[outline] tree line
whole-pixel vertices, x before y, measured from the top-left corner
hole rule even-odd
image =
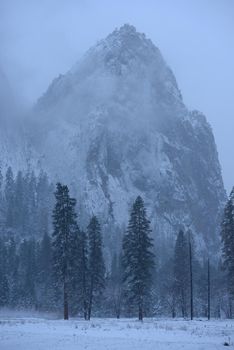
[[[20,236],[33,236],[41,237],[45,232],[49,232],[51,229],[51,222],[50,215],[54,202],[53,194],[54,190],[53,184],[49,182],[48,176],[45,172],[41,171],[38,176],[30,169],[25,173],[18,171],[15,177],[12,168],[9,166],[4,177],[0,168],[0,229],[3,236],[6,232],[12,235],[16,233]]]
[[[234,269],[234,197],[233,190],[225,208],[221,231],[223,259],[217,264],[212,264],[208,258],[197,259],[195,246],[192,233],[180,230],[177,236],[173,254],[162,264],[158,259],[155,248],[157,242],[152,239],[150,224],[142,198],[138,197],[132,205],[127,230],[123,233],[121,249],[113,253],[111,264],[107,264],[104,249],[101,224],[96,216],[91,217],[86,230],[81,229],[76,212],[76,200],[70,196],[68,187],[59,183],[56,187],[54,200],[47,197],[54,189],[44,172],[37,177],[32,173],[25,175],[20,174],[14,179],[9,168],[5,180],[0,181],[5,186],[1,190],[1,207],[3,231],[0,241],[0,307],[25,308],[51,312],[63,310],[64,319],[79,315],[89,320],[91,315],[116,317],[137,315],[141,321],[144,316],[165,315],[194,318],[192,316],[221,317],[223,312],[226,317],[232,317],[232,308],[234,293],[233,283]],[[40,236],[27,234],[23,239],[14,234],[14,230],[27,230],[31,227],[31,232],[40,223]],[[22,199],[20,216],[18,210],[19,198]],[[49,214],[52,210],[52,223],[51,228]],[[33,219],[29,223],[27,219],[32,213]],[[7,195],[7,188],[11,188],[11,195]],[[28,194],[33,187],[33,196]]]

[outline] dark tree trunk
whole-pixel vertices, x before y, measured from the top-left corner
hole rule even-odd
[[[209,321],[210,319],[210,263],[208,258],[207,267],[207,317]]]
[[[64,286],[64,320],[68,320],[69,319],[68,304],[68,298],[67,285],[65,281]]]
[[[172,318],[175,318],[176,317],[175,308],[173,305],[172,310]]]
[[[83,267],[82,285],[83,291],[83,305],[84,319],[87,320],[88,316],[87,317],[88,311],[87,290],[86,272],[86,268],[85,259],[86,258],[84,246],[83,247],[82,251]]]
[[[87,312],[87,303],[85,299],[84,302],[84,319],[87,320],[88,319]]]
[[[88,311],[88,315],[87,320],[90,320],[91,318],[91,312],[92,308],[91,304],[89,304]]]
[[[186,315],[183,305],[182,307],[182,317],[185,318],[186,316]]]
[[[233,317],[233,316],[232,313],[233,315],[232,308],[232,299],[233,298],[229,297],[229,318],[232,319]]]
[[[187,315],[187,311],[186,307],[187,309],[185,297],[184,286],[182,287],[181,296],[181,308],[182,316],[184,319]]]
[[[139,307],[139,321],[143,321],[143,304],[142,300],[140,300]]]
[[[139,321],[142,321],[143,319],[143,312],[142,307],[139,307]]]
[[[91,316],[92,307],[93,297],[93,283],[91,283],[90,294],[88,308],[88,320],[90,320]]]
[[[120,318],[121,308],[121,298],[119,294],[116,298],[115,307],[116,318],[118,319]]]
[[[119,319],[120,317],[120,308],[119,308],[117,303],[115,304],[117,304],[115,308],[116,318]]]
[[[189,259],[190,275],[190,312],[191,320],[193,320],[194,313],[193,306],[193,277],[192,260],[192,250],[190,238],[189,236]]]

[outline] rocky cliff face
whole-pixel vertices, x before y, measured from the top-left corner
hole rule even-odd
[[[153,234],[161,249],[166,245],[172,245],[179,227],[191,228],[195,235],[196,242],[200,251],[217,244],[217,223],[225,199],[225,195],[215,142],[212,131],[203,114],[196,111],[190,112],[185,106],[174,75],[165,62],[158,48],[143,34],[138,33],[134,27],[125,24],[88,51],[80,61],[66,74],[55,79],[36,105],[30,133],[33,146],[37,153],[42,167],[47,169],[52,177],[71,184],[79,200],[80,219],[85,222],[87,214],[96,213],[102,221],[107,236],[116,235],[116,228],[123,229],[128,219],[129,208],[136,196],[140,195],[144,198],[153,228]]]
[[[4,173],[9,165],[16,171],[20,169],[22,170],[26,168],[28,164],[32,162],[31,152],[28,143],[27,139],[24,134],[23,128],[23,124],[19,114],[22,114],[21,108],[16,100],[9,83],[5,75],[0,68],[0,168],[2,171]]]

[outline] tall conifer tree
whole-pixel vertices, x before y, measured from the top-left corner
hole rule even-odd
[[[175,246],[174,259],[174,288],[177,301],[181,311],[182,317],[187,317],[188,313],[188,302],[189,294],[190,278],[189,271],[190,273],[189,266],[189,247],[187,238],[185,236],[182,230],[178,234]]]
[[[37,260],[37,270],[38,279],[37,277],[38,287],[38,293],[40,296],[40,305],[39,305],[42,310],[50,310],[53,305],[52,301],[54,294],[53,294],[52,271],[52,252],[51,239],[49,235],[45,232],[43,237],[38,247]]]
[[[227,274],[228,289],[231,297],[234,301],[234,188],[233,188],[230,195],[227,203],[225,207],[224,213],[221,230],[222,248],[224,267],[225,267]]]
[[[9,286],[7,276],[7,269],[6,265],[7,255],[6,246],[4,240],[0,238],[0,307],[8,306],[9,298]]]
[[[1,167],[0,168],[0,204],[2,200],[2,196],[3,184],[3,177]]]
[[[98,220],[96,216],[93,216],[91,219],[87,229],[88,237],[88,311],[87,318],[90,319],[92,310],[93,304],[96,298],[100,296],[104,288],[105,284],[105,268],[102,249],[102,241],[101,228]]]
[[[53,265],[57,280],[62,286],[63,292],[64,318],[66,321],[69,317],[69,289],[71,282],[72,278],[73,252],[73,242],[74,236],[77,231],[77,227],[76,216],[75,210],[76,200],[70,197],[68,187],[58,183],[57,188],[55,194],[56,202],[55,207],[53,213],[53,223],[54,227],[53,236],[53,240],[52,244],[53,248]]]
[[[6,214],[6,226],[12,228],[14,225],[14,202],[15,186],[13,173],[11,168],[10,166],[7,170],[6,174],[5,183],[5,187],[4,192],[5,196]]]
[[[81,299],[84,317],[86,320],[88,317],[88,245],[87,236],[86,232],[82,231],[80,232],[79,241],[79,254],[78,259],[79,259],[78,263],[78,267],[79,283],[78,282],[79,290],[81,295]]]
[[[127,293],[129,297],[138,308],[138,314],[139,320],[143,320],[143,317],[150,292],[150,288],[152,283],[152,271],[154,267],[154,255],[152,251],[153,245],[153,241],[150,236],[151,232],[150,226],[150,222],[147,218],[146,212],[142,198],[138,196],[133,206],[130,216],[127,231],[123,239],[123,262],[124,274],[123,278],[126,286],[127,286]]]

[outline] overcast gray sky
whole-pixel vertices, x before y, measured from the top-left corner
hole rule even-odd
[[[190,109],[198,109],[205,113],[214,131],[220,157],[226,189],[229,191],[234,183],[234,50],[234,0],[115,0],[0,0],[0,66],[5,72],[15,92],[27,104],[32,104],[46,89],[51,80],[60,73],[65,73],[89,47],[118,27],[125,23],[133,24],[140,31],[145,33],[158,46],[166,60],[174,72],[186,104]]]

